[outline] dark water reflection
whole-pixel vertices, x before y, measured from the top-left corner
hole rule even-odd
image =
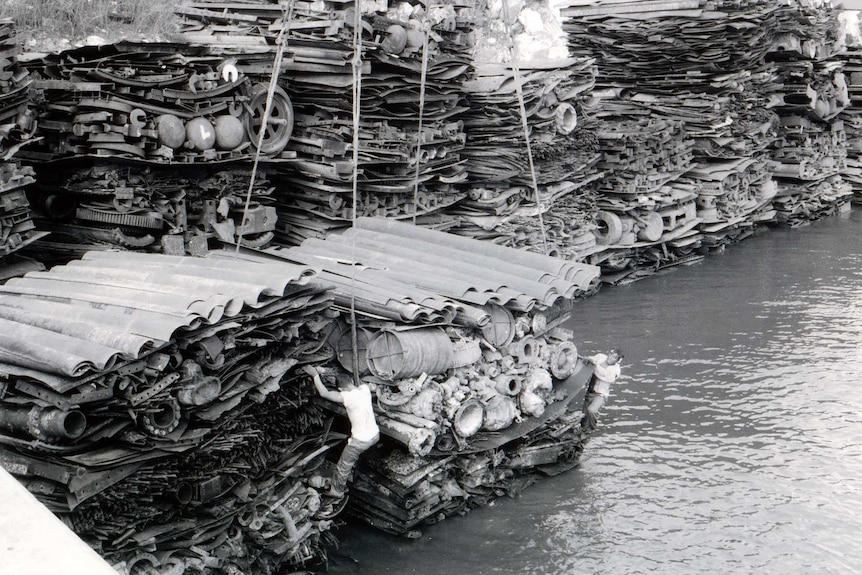
[[[339,531],[343,546],[332,554],[330,573],[500,574],[771,573],[862,573],[862,388],[862,212],[857,210],[798,230],[774,230],[748,240],[702,262],[625,287],[608,289],[578,305],[571,325],[581,352],[591,353],[620,345],[626,352],[623,373],[579,468],[531,487],[524,494],[426,529],[421,540],[407,541],[354,526]]]

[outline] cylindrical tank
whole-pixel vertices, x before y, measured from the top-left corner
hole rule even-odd
[[[375,375],[390,380],[415,376],[425,373],[429,375],[439,374],[453,367],[453,344],[445,331],[439,328],[422,328],[408,331],[380,331],[369,343],[367,353],[368,368]]]

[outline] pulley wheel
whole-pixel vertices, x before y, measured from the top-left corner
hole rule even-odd
[[[260,143],[260,153],[268,155],[276,155],[283,151],[290,139],[294,126],[294,113],[291,101],[286,92],[280,86],[275,86],[267,125],[263,130],[263,139]],[[258,147],[261,131],[261,127],[267,100],[267,86],[263,84],[258,84],[252,89],[252,93],[249,103],[249,112],[245,117],[245,128],[249,139],[254,146]]]

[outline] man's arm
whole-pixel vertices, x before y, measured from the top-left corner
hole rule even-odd
[[[320,396],[328,400],[338,403],[344,403],[340,392],[328,390],[323,384],[319,374],[315,368],[309,365],[303,367],[303,371],[312,377],[312,381]]]

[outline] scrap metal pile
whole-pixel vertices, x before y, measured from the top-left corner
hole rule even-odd
[[[175,44],[150,44],[121,43],[113,45],[81,48],[31,61],[32,88],[40,120],[41,144],[29,147],[23,157],[38,161],[51,161],[73,157],[118,157],[153,163],[190,164],[235,161],[251,158],[257,145],[266,88],[253,81],[236,63],[218,56],[208,56],[201,50]],[[282,154],[286,140],[266,131],[261,153],[276,159]],[[287,122],[291,118],[277,118]]]
[[[328,497],[323,480],[337,454],[329,452],[349,430],[339,406],[319,400],[299,368],[312,364],[324,377],[348,377],[354,370],[376,389],[376,417],[385,438],[363,461],[350,488],[349,511],[394,534],[520,490],[541,474],[555,474],[575,465],[588,437],[581,429],[583,391],[592,371],[581,363],[570,332],[559,327],[569,317],[574,299],[594,293],[600,285],[598,268],[378,218],[362,218],[346,233],[288,248],[212,251],[204,258],[135,252],[91,251],[80,260],[10,280],[0,290],[0,463],[118,570],[199,573],[245,572],[274,573],[285,566],[306,567],[324,562],[328,532],[345,501]]]
[[[779,21],[768,59],[774,61],[778,69],[778,82],[773,96],[774,108],[781,117],[782,130],[772,145],[772,167],[778,187],[774,205],[777,211],[777,224],[794,227],[849,207],[853,187],[840,176],[847,170],[847,140],[843,121],[840,114],[851,102],[843,69],[844,63],[839,54],[844,48],[841,26],[833,10],[826,7],[801,5],[785,6],[779,13]]]
[[[157,251],[171,255],[206,253],[211,237],[230,245],[242,241],[243,245],[259,248],[273,240],[277,219],[273,189],[263,178],[256,178],[246,205],[250,176],[247,168],[234,165],[223,165],[207,168],[200,166],[151,166],[114,162],[98,162],[92,165],[42,168],[38,171],[38,183],[31,191],[31,199],[39,227],[53,231],[49,241],[41,241],[36,247],[44,261],[66,262],[91,250],[118,249]]]
[[[233,253],[194,258],[130,252],[91,252],[82,260],[8,281],[0,293],[0,464],[122,573],[274,573],[286,567],[317,564],[332,517],[340,511],[315,488],[316,471],[339,436],[328,433],[325,415],[309,401],[308,381],[296,377],[296,366],[321,363],[333,356],[324,345],[332,320],[328,290],[310,282],[315,272],[306,266],[273,261],[263,264],[236,259]]]
[[[594,59],[553,55],[552,63],[525,65],[518,90],[507,46],[505,60],[474,59],[474,36],[500,25],[485,7],[462,2],[425,6],[421,3],[363,4],[364,33],[358,55],[353,35],[352,4],[329,3],[296,7],[288,19],[266,3],[244,5],[206,0],[178,9],[187,24],[181,38],[217,51],[272,50],[278,41],[285,41],[284,76],[295,113],[295,130],[288,147],[297,159],[279,167],[272,180],[278,185],[279,211],[278,242],[292,245],[348,226],[352,214],[414,220],[421,225],[441,228],[511,246],[534,248],[583,260],[596,245],[591,230],[595,198],[586,185],[599,178],[597,142],[580,108],[595,80]],[[523,94],[541,201],[535,202],[517,90]],[[562,197],[558,215],[543,236],[535,215]],[[359,106],[354,110],[349,91],[355,80],[350,64],[359,56],[361,83]],[[354,111],[360,115],[358,151],[352,143]],[[355,206],[352,181],[357,170]]]
[[[467,142],[461,156],[467,160],[467,178],[465,185],[470,197],[448,211],[459,223],[451,230],[457,233],[582,261],[595,246],[591,223],[595,200],[590,184],[603,175],[596,166],[600,158],[594,123],[586,118],[583,106],[595,84],[596,68],[594,57],[569,57],[560,29],[558,42],[555,46],[555,18],[540,5],[522,6],[520,12],[510,13],[497,4],[488,7],[486,19],[479,23],[473,60],[474,76],[464,84],[470,108],[463,113]],[[558,218],[550,233],[542,228],[537,217],[539,213]]]
[[[272,177],[279,188],[278,241],[294,245],[309,237],[324,237],[328,232],[349,226],[354,209],[359,216],[383,216],[403,219],[434,214],[465,196],[453,186],[464,178],[464,166],[459,153],[464,144],[464,125],[455,117],[463,108],[461,83],[469,71],[468,37],[473,15],[466,5],[448,4],[427,7],[422,3],[362,4],[363,27],[361,46],[354,45],[354,4],[334,2],[296,5],[289,14],[271,10],[278,5],[266,2],[253,5],[198,0],[179,10],[190,29],[182,37],[217,51],[229,47],[236,52],[243,51],[243,42],[250,35],[264,45],[284,42],[283,75],[295,115],[295,128],[288,147],[297,157]],[[354,62],[361,87],[358,103],[351,98]],[[354,115],[359,114],[358,150],[354,150]],[[357,173],[355,205],[353,189],[354,169]]]
[[[562,13],[572,52],[596,55],[600,72],[596,91],[595,115],[603,121],[599,136],[604,157],[600,166],[609,175],[600,185],[599,239],[611,248],[596,256],[611,283],[622,283],[648,275],[656,269],[697,259],[703,249],[743,237],[740,230],[771,218],[770,200],[775,190],[768,173],[766,147],[778,130],[777,116],[766,109],[765,91],[773,77],[772,67],[764,62],[777,7],[771,2],[706,2],[698,0],[627,2],[606,5],[590,1],[567,0]]]
[[[22,147],[31,142],[36,123],[30,106],[29,79],[27,71],[21,68],[16,60],[20,50],[15,41],[15,27],[13,22],[7,19],[0,19],[0,282],[25,270],[38,267],[24,261],[6,257],[47,234],[35,230],[25,189],[34,182],[33,169],[13,159]]]
[[[844,70],[850,104],[840,112],[839,119],[844,123],[847,156],[846,161],[846,167],[841,176],[852,185],[854,193],[851,201],[858,203],[862,202],[862,45],[857,37],[855,43],[848,45],[844,57]]]
[[[558,326],[570,316],[573,300],[593,292],[600,285],[598,268],[384,219],[359,218],[352,229],[324,240],[308,239],[299,247],[268,250],[271,255],[322,269],[318,278],[330,287],[342,316],[330,339],[338,360],[320,368],[322,373],[342,378],[356,369],[376,391],[375,412],[384,440],[361,458],[350,491],[348,511],[391,533],[404,533],[445,516],[461,513],[503,494],[514,492],[532,481],[536,473],[554,474],[575,464],[587,438],[581,431],[583,388],[591,373],[579,360],[570,332]],[[356,325],[350,325],[350,308],[355,309]]]
[[[289,99],[274,98],[266,129],[261,129],[267,89],[260,82],[266,72],[259,60],[228,58],[185,45],[122,43],[108,46],[86,47],[28,61],[35,112],[39,115],[38,143],[22,150],[18,155],[36,166],[38,185],[31,191],[33,207],[39,217],[40,228],[56,232],[50,239],[38,242],[29,253],[64,262],[91,249],[124,248],[177,254],[205,252],[210,238],[253,246],[264,245],[274,238],[277,216],[271,188],[262,181],[249,182],[247,165],[258,149],[269,166],[292,154],[284,150],[293,126]]]

